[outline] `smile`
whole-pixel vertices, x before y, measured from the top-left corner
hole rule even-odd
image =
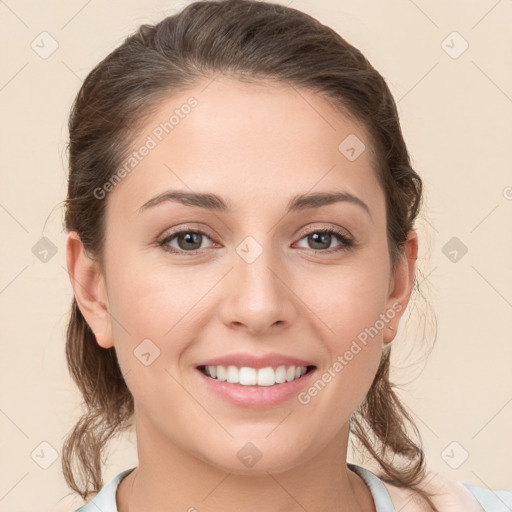
[[[299,379],[314,368],[314,366],[285,366],[283,365],[275,367],[254,368],[246,366],[240,367],[231,365],[227,366],[220,365],[199,366],[199,370],[210,378],[223,382],[227,382],[231,384],[239,384],[243,386],[273,386],[277,384],[281,384]]]

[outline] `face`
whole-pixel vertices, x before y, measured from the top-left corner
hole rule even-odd
[[[412,267],[408,259],[392,273],[386,234],[385,196],[377,181],[368,135],[360,125],[336,111],[318,95],[281,84],[246,84],[220,77],[167,99],[141,131],[133,149],[143,155],[128,173],[99,200],[107,201],[105,260],[105,275],[99,275],[90,293],[99,299],[90,309],[82,302],[82,310],[102,347],[114,346],[127,384],[134,398],[138,432],[148,450],[152,443],[172,447],[218,467],[235,472],[284,471],[345,443],[348,419],[366,395],[378,366],[384,344],[390,341],[409,297]],[[181,200],[164,195],[178,191],[191,196]],[[337,201],[321,200],[320,194],[339,194]],[[261,460],[251,469],[247,456],[260,456]],[[205,202],[198,193],[218,196]],[[205,365],[214,377],[205,375]]]

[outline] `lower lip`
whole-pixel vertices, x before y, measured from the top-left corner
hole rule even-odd
[[[303,388],[307,386],[316,370],[315,368],[298,379],[288,382],[272,385],[274,386],[262,386],[233,384],[226,381],[220,381],[207,376],[198,369],[196,369],[202,379],[208,387],[211,390],[227,401],[239,407],[256,408],[260,408],[276,406],[297,395]]]

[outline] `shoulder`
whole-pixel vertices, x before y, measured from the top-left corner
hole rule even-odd
[[[440,512],[485,512],[492,509],[484,509],[475,496],[463,483],[449,478],[438,472],[428,471],[423,481],[420,485],[421,489],[429,494],[432,502]],[[432,512],[433,510],[419,493],[411,490],[398,487],[383,481],[388,491],[396,509],[402,512]],[[490,493],[493,491],[486,491]]]

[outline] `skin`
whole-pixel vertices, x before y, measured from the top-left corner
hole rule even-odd
[[[392,272],[386,235],[385,197],[376,177],[370,140],[363,127],[311,92],[275,83],[246,84],[223,76],[167,98],[146,125],[133,147],[138,149],[151,131],[192,95],[199,103],[107,196],[105,274],[95,260],[86,256],[77,233],[68,234],[67,263],[77,301],[101,348],[115,347],[119,363],[134,399],[139,466],[117,488],[118,512],[163,511],[259,511],[263,500],[267,511],[350,512],[375,510],[371,494],[362,480],[346,467],[349,419],[366,394],[377,370],[383,348],[392,341],[411,292],[418,247],[416,232],[411,231],[396,269]],[[276,407],[256,410],[233,406],[205,388],[194,367],[203,360],[229,353],[248,352],[256,355],[275,352],[313,361],[320,377],[363,330],[396,305],[402,306],[389,323],[306,405],[293,398]],[[168,188],[219,194],[233,205],[230,212],[214,212],[170,202],[139,212],[141,205]],[[296,193],[348,191],[367,203],[370,215],[360,206],[346,201],[285,215],[285,205]],[[316,247],[306,235],[320,228],[337,228],[355,240],[356,246],[336,252],[313,252]],[[176,238],[170,244],[180,255],[167,252],[158,244],[174,228],[204,230],[200,253],[190,256]],[[349,161],[337,148],[349,134],[355,134],[367,147],[355,161]],[[147,367],[132,353],[146,337],[160,349],[160,355]],[[249,264],[235,250],[248,235],[254,238],[263,250],[260,256]],[[245,467],[236,454],[249,440],[260,450],[262,457],[253,467]],[[343,243],[334,236],[323,247],[340,247]]]

